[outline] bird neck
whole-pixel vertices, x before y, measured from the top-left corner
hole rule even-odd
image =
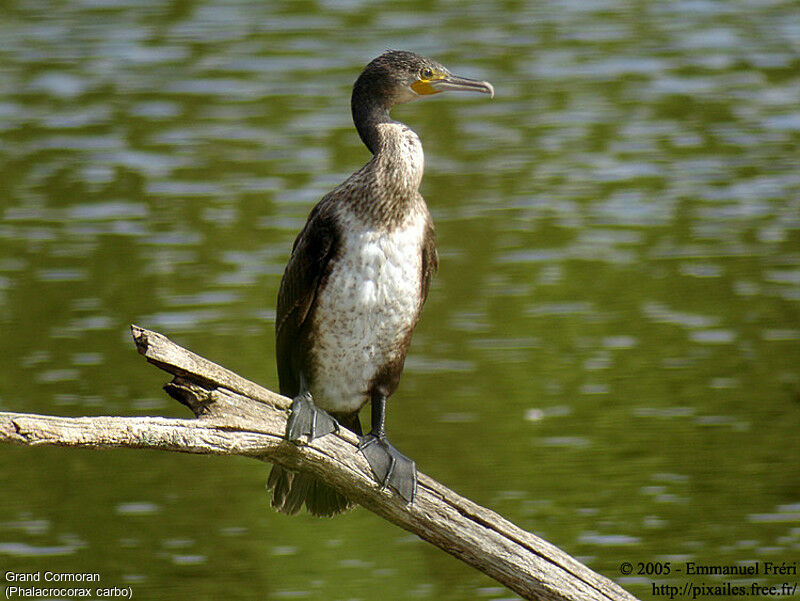
[[[380,138],[377,127],[379,124],[392,122],[389,112],[390,104],[383,102],[358,82],[354,88],[351,103],[352,116],[356,128],[363,142],[373,154],[377,154],[380,148]]]
[[[390,117],[388,103],[378,96],[364,92],[362,88],[356,87],[353,94],[352,105],[353,119],[357,130],[363,142],[374,155],[371,161],[365,167],[378,177],[374,183],[392,196],[398,199],[417,195],[424,169],[424,156],[421,143],[416,133],[403,123],[394,120]]]

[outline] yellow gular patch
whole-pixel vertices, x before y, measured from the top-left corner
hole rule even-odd
[[[411,84],[411,89],[416,93],[420,95],[429,95],[438,93],[442,91],[434,88],[431,84],[431,82],[443,79],[443,76],[435,76],[430,79],[420,79]]]

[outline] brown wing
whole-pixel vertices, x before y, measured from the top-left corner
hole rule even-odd
[[[299,394],[299,374],[306,362],[307,345],[304,341],[319,286],[327,272],[330,261],[335,252],[339,238],[338,230],[323,199],[311,212],[305,226],[294,242],[292,253],[284,273],[278,294],[276,316],[276,352],[280,392],[286,396],[293,397]]]
[[[438,269],[438,253],[436,249],[436,241],[433,223],[429,215],[422,250],[422,276],[421,281],[422,305],[427,298],[432,277]]]

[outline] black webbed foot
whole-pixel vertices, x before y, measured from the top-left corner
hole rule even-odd
[[[327,434],[339,431],[339,425],[333,417],[315,405],[309,391],[296,396],[291,405],[291,413],[287,423],[286,438],[291,441],[297,441],[306,436],[309,441]]]
[[[383,437],[379,437],[371,433],[362,438],[358,448],[367,460],[377,480],[384,487],[390,487],[410,503],[414,501],[417,483],[415,462],[401,453]]]

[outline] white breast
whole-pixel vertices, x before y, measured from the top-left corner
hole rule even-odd
[[[342,247],[322,292],[317,300],[313,339],[314,371],[311,391],[317,404],[326,410],[338,412],[354,412],[369,400],[369,387],[378,370],[397,357],[403,342],[415,325],[421,306],[421,278],[422,246],[426,221],[424,212],[418,212],[390,233],[367,226],[350,212],[344,218]]]

